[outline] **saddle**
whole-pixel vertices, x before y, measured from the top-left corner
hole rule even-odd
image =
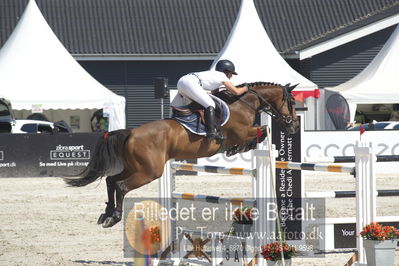
[[[204,114],[205,108],[201,105],[195,102],[193,102],[188,105],[176,107],[172,107],[172,119],[178,122],[188,130],[193,133],[198,135],[205,136],[206,134],[204,120]],[[226,124],[230,117],[230,111],[227,104],[231,104],[239,99],[239,97],[230,94],[223,91],[217,91],[214,95],[210,95],[215,102],[216,120],[220,127]],[[222,147],[218,152],[225,152],[228,157],[232,156],[238,153],[245,152],[250,150],[256,148],[257,143],[262,142],[266,138],[267,134],[265,130],[258,130],[258,136],[241,146],[235,145],[227,149]]]
[[[178,122],[192,133],[203,136],[206,135],[205,122],[204,116],[205,108],[201,105],[193,101],[188,105],[176,107],[172,107],[172,118]],[[227,104],[222,100],[216,97],[217,96],[210,95],[215,103],[216,122],[220,127],[227,123],[230,116],[230,112]]]
[[[193,101],[193,102],[188,105],[179,107],[172,107],[172,111],[174,116],[177,117],[186,117],[190,116],[194,113],[200,114],[199,115],[201,119],[200,122],[205,123],[204,115],[205,111],[204,107],[198,103]],[[222,108],[220,103],[214,100],[215,104],[215,117],[217,121],[218,124],[220,124],[221,114],[222,112]]]

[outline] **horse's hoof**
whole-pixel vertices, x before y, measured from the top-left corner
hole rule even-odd
[[[111,227],[116,224],[116,223],[113,217],[107,217],[103,223],[102,222],[102,226],[103,228],[107,228]]]
[[[107,217],[109,217],[106,213],[102,213],[99,217],[97,223],[98,224],[103,224]]]
[[[102,224],[103,229],[104,228],[108,228],[113,226],[121,220],[121,213],[117,211],[115,211],[111,217],[107,217]]]
[[[240,147],[238,145],[234,145],[234,146],[230,148],[230,149],[226,151],[226,156],[229,157],[235,155],[238,151]]]
[[[114,217],[109,217],[102,223],[102,227],[104,228],[108,228],[113,226],[121,220],[119,218],[119,220]]]
[[[102,213],[98,219],[97,224],[103,224],[105,220],[109,217],[113,216],[115,211],[115,209],[114,204],[111,204],[107,202],[105,204],[107,205],[105,209],[105,213]]]

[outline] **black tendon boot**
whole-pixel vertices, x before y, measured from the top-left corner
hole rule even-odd
[[[207,138],[212,141],[214,138],[219,145],[223,139],[224,139],[220,131],[219,132],[216,125],[215,116],[215,108],[211,106],[209,106],[209,107],[205,109],[205,123],[207,134]]]

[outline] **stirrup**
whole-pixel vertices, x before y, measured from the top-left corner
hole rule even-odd
[[[207,133],[206,137],[210,140],[216,140],[216,142],[217,144],[221,144],[222,141],[226,139],[225,138],[221,132],[215,131],[213,132],[211,132]]]

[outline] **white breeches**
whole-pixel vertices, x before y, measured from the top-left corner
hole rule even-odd
[[[210,106],[214,107],[215,109],[215,104],[214,102],[207,92],[201,87],[199,79],[194,75],[186,75],[179,79],[177,86],[178,91],[182,96],[190,99],[196,102],[197,102],[206,108]],[[176,97],[182,97],[178,95],[177,95]]]

